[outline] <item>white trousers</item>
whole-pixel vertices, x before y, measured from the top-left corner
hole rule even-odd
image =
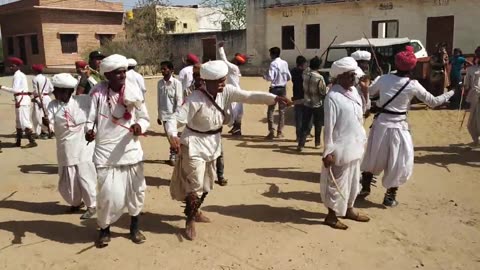
[[[480,131],[480,102],[471,102],[470,114],[467,127],[470,134],[474,143],[479,143]]]
[[[394,128],[390,128],[374,123],[369,135],[367,147],[363,161],[360,169],[365,172],[369,172],[375,175],[379,175],[383,170],[384,174],[382,181],[383,186],[387,189],[389,188],[398,187],[406,182],[411,176],[413,172],[414,160],[414,149],[411,135],[408,129]]]
[[[192,159],[188,154],[188,146],[181,145],[181,154],[177,158],[171,181],[170,188],[172,199],[180,201],[184,201],[188,194],[194,192],[200,197],[204,192],[207,193],[213,189],[214,183],[217,179],[216,168],[216,160],[211,161],[207,161],[196,159]]]
[[[348,208],[352,208],[360,189],[360,178],[361,174],[360,169],[360,160],[356,160],[342,166],[333,166],[331,167],[334,178],[335,177],[338,188],[330,175],[329,169],[323,167],[320,182],[320,192],[324,205],[335,212],[337,216],[345,216]]]
[[[16,129],[20,129],[24,130],[28,128],[28,129],[32,129],[31,116],[31,106],[29,105],[22,105],[18,108],[15,108],[16,118]]]
[[[126,207],[130,216],[136,216],[140,214],[144,204],[146,185],[144,174],[143,162],[132,165],[127,165],[107,167],[101,167],[97,168],[98,182],[97,209],[97,222],[100,228],[104,229],[118,220],[124,212]]]
[[[243,103],[239,103],[236,102],[232,103],[233,115],[233,117],[235,122],[241,123],[243,117],[244,111],[243,107]]]
[[[85,162],[71,166],[60,166],[58,171],[59,175],[59,181],[58,188],[61,195],[66,202],[72,206],[79,206],[83,200],[87,207],[96,207],[96,188],[97,176],[95,167],[93,162]]]

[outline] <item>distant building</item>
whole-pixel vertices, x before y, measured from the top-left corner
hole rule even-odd
[[[450,53],[454,47],[462,48],[465,53],[473,53],[474,49],[480,44],[480,36],[476,34],[478,31],[477,14],[480,9],[480,1],[463,0],[292,0],[247,0],[247,51],[251,57],[251,63],[258,65],[264,65],[269,61],[268,48],[276,46],[282,48],[282,57],[293,66],[296,57],[300,52],[308,58],[321,53],[326,49],[335,36],[338,36],[336,43],[363,38],[363,32],[369,37],[406,37],[420,40],[426,47],[429,53],[433,52],[437,43],[446,41]]]
[[[222,22],[224,18],[223,14],[219,12],[219,8],[205,7],[200,7],[197,5],[190,6],[157,6],[158,22],[159,26],[165,29],[168,34],[178,34],[202,32],[212,32],[230,30],[230,27]]]
[[[91,49],[97,48],[104,42],[119,37],[124,38],[123,19],[123,4],[91,0],[66,0],[62,1],[54,0],[23,0],[0,6],[0,22],[4,57],[15,56],[22,58],[26,64],[40,63],[50,68],[71,66]]]

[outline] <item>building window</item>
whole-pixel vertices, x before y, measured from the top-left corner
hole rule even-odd
[[[308,24],[310,25],[306,25],[306,48],[309,49],[319,49],[320,47],[320,25],[318,24]]]
[[[176,30],[176,21],[174,20],[166,20],[165,23],[165,30],[168,32],[175,32]]]
[[[183,28],[186,29],[187,29],[187,25],[188,27],[187,23],[183,23]]]
[[[282,26],[282,49],[287,50],[291,50],[295,48],[295,44],[294,43],[295,39],[294,30],[294,26]]]
[[[15,54],[14,45],[14,38],[12,37],[8,37],[7,40],[7,51],[9,56],[13,55]]]
[[[222,21],[221,26],[222,31],[230,31],[231,29],[231,24],[228,22],[223,22]]]
[[[384,21],[373,21],[372,24],[372,37],[375,38],[397,38],[399,35],[399,24],[398,20],[386,20]]]
[[[37,35],[32,35],[30,36],[31,50],[33,55],[37,55],[39,54],[38,37]]]
[[[75,34],[60,34],[60,38],[62,50],[62,53],[67,54],[72,53],[76,53],[78,52],[77,39],[77,35]]]
[[[98,34],[98,38],[100,42],[101,47],[102,46],[106,46],[105,45],[112,41],[115,35],[111,34]]]

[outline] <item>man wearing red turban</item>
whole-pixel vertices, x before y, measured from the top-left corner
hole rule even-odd
[[[379,111],[375,116],[369,135],[367,149],[361,166],[362,172],[362,190],[360,195],[367,196],[370,192],[370,186],[374,175],[384,172],[382,183],[386,189],[383,204],[390,207],[397,206],[396,195],[399,186],[406,183],[412,174],[414,162],[414,148],[407,120],[407,112],[412,99],[416,97],[430,107],[434,107],[444,104],[453,96],[454,90],[436,97],[431,94],[416,80],[411,79],[411,72],[416,66],[417,61],[412,48],[407,47],[405,51],[399,52],[395,57],[396,73],[383,75],[368,88],[370,96],[379,96],[377,103]]]
[[[16,146],[19,147],[21,146],[21,141],[24,131],[30,143],[24,147],[33,147],[38,146],[33,136],[31,118],[31,100],[29,96],[31,94],[28,90],[28,84],[26,75],[20,70],[21,66],[23,65],[23,61],[21,59],[14,57],[10,57],[6,60],[9,64],[9,68],[12,73],[14,73],[12,86],[11,88],[0,85],[0,90],[2,90],[13,94],[15,99],[16,125]]]
[[[52,128],[46,126],[42,126],[42,118],[48,117],[47,112],[48,105],[51,101],[50,95],[53,91],[53,86],[49,78],[43,75],[44,66],[40,64],[35,64],[31,66],[35,76],[32,80],[33,92],[33,114],[32,119],[34,132],[42,139],[53,138]]]
[[[189,89],[193,82],[193,67],[194,65],[199,63],[200,62],[198,57],[194,54],[193,53],[189,53],[186,57],[186,66],[179,72],[178,77],[182,84],[183,92],[184,97],[188,96],[190,93]]]

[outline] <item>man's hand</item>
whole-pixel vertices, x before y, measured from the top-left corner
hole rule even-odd
[[[91,142],[95,140],[95,135],[96,135],[94,131],[95,130],[89,130],[85,135],[85,137],[86,141]]]
[[[180,138],[175,136],[176,137],[170,137],[170,143],[171,149],[175,151],[178,155],[180,152],[180,147],[181,143],[180,142]]]
[[[218,44],[218,46],[219,48],[224,46],[225,41],[224,43],[224,41],[220,41]]]
[[[330,167],[335,164],[335,159],[333,155],[334,154],[330,154],[328,155],[324,158],[323,159],[324,166],[327,168],[331,168]]]
[[[162,125],[163,124],[161,120],[159,119],[157,119],[157,123],[158,125]]]
[[[281,103],[286,105],[289,106],[293,105],[293,102],[289,99],[285,97],[280,96],[276,96],[275,101],[277,103]]]
[[[42,124],[46,126],[49,126],[50,124],[50,122],[48,118],[46,117],[42,117]]]
[[[137,123],[136,123],[131,126],[131,130],[135,136],[139,136],[142,135],[142,131],[141,126]]]
[[[363,76],[360,80],[359,83],[361,90],[364,95],[368,95],[368,89],[370,85],[370,80],[367,76]]]

